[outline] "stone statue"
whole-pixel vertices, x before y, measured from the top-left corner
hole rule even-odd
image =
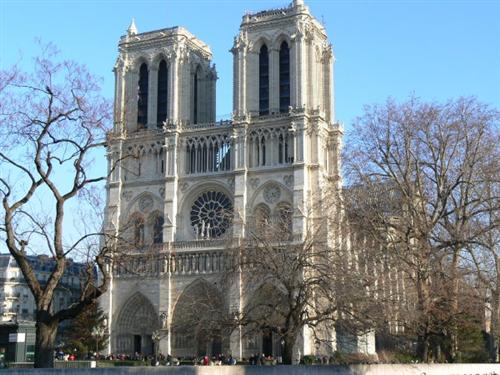
[[[168,316],[166,312],[162,312],[160,315],[160,319],[161,329],[165,329],[167,325]]]
[[[195,224],[194,227],[195,236],[196,240],[198,240],[199,232],[198,224]]]

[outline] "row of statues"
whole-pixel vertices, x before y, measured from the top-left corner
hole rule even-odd
[[[210,239],[210,231],[211,227],[210,222],[206,222],[202,220],[200,225],[196,224],[194,225],[194,229],[196,240],[203,239]]]

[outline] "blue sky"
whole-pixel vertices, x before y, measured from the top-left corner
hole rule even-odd
[[[345,124],[347,130],[355,117],[362,113],[363,105],[383,102],[390,96],[403,101],[412,93],[424,100],[437,100],[442,101],[464,95],[475,95],[482,101],[500,107],[500,0],[386,0],[382,1],[360,0],[305,0],[314,15],[325,24],[336,55],[335,75],[337,119]],[[229,52],[244,12],[287,6],[289,0],[211,0],[0,0],[0,69],[16,63],[29,67],[31,57],[38,53],[37,38],[56,44],[64,57],[85,63],[91,72],[103,78],[104,95],[112,99],[114,82],[112,70],[117,54],[117,43],[134,16],[140,32],[178,25],[183,26],[211,46],[219,76],[217,91],[217,116],[228,117],[232,110],[232,57]],[[95,170],[105,172],[105,157],[100,157]],[[0,244],[0,250],[4,252],[4,245]]]
[[[482,101],[498,106],[500,99],[500,0],[387,0],[381,1],[359,0],[305,0],[313,14],[325,24],[336,55],[335,75],[337,119],[348,127],[354,118],[361,113],[363,105],[382,102],[389,96],[403,100],[413,93],[425,100],[444,100],[463,95],[475,95]],[[117,42],[134,16],[140,32],[177,25],[182,25],[211,46],[220,79],[217,88],[217,115],[226,117],[232,112],[232,56],[228,51],[238,30],[242,15],[246,12],[286,6],[288,0],[212,0],[74,0],[0,0],[0,64],[3,68],[21,59],[24,65],[37,50],[35,38],[55,43],[61,51],[62,56],[84,62],[90,70],[104,79],[104,93],[111,98],[113,94],[113,75],[111,71],[117,55]]]

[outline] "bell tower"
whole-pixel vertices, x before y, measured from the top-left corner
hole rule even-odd
[[[259,12],[243,16],[239,34],[236,38],[232,50],[234,61],[234,113],[238,116],[246,114],[272,114],[288,112],[288,107],[319,111],[323,120],[329,123],[334,122],[333,71],[333,53],[324,28],[312,15],[302,0],[295,0],[286,8]]]

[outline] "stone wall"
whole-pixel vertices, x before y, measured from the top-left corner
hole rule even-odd
[[[12,375],[19,374],[35,373],[39,375],[45,375],[54,374],[107,375],[142,374],[147,373],[151,374],[194,375],[329,375],[333,374],[338,375],[431,375],[500,375],[500,364],[443,364],[433,365],[417,364],[415,365],[355,365],[346,367],[338,366],[241,366],[211,366],[207,367],[191,366],[146,368],[142,367],[112,368],[88,369],[12,369],[7,372]]]

